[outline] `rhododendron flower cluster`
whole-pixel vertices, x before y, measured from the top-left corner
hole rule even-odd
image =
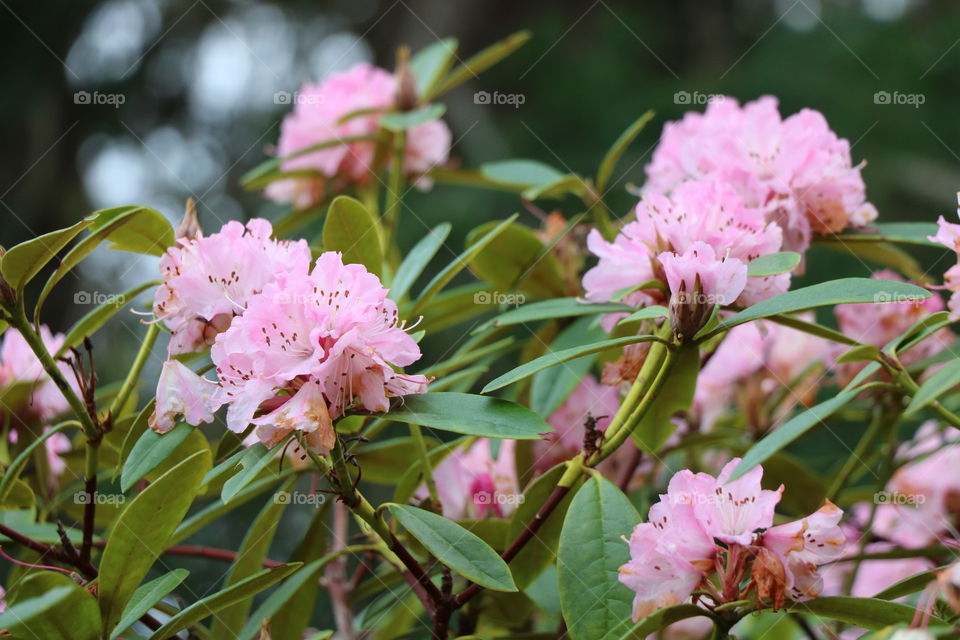
[[[646,194],[669,194],[687,181],[716,177],[735,187],[747,206],[760,209],[768,220],[776,222],[784,231],[783,248],[800,252],[806,251],[813,233],[836,233],[848,227],[861,227],[876,219],[877,211],[866,200],[860,165],[852,164],[849,141],[836,137],[821,113],[807,108],[785,119],[780,115],[776,98],[767,96],[741,106],[734,98],[719,96],[710,101],[704,113],[688,112],[682,120],[665,124],[661,139],[647,168]]]
[[[235,315],[242,314],[251,298],[260,293],[267,284],[289,273],[306,274],[309,269],[311,258],[307,241],[278,241],[272,238],[272,226],[267,220],[253,219],[245,225],[235,221],[227,222],[220,231],[205,238],[199,230],[194,237],[185,237],[178,240],[178,245],[167,250],[161,259],[160,268],[164,283],[155,291],[154,316],[173,332],[168,348],[169,355],[189,353],[211,344],[216,335],[226,329]]]
[[[670,480],[667,492],[650,509],[648,521],[637,525],[629,540],[631,560],[620,568],[620,581],[636,593],[633,609],[634,620],[639,620],[657,609],[687,600],[696,589],[702,588],[714,594],[715,604],[742,599],[754,588],[759,600],[770,600],[775,609],[782,607],[787,597],[797,602],[813,598],[821,592],[823,582],[817,568],[838,558],[844,549],[845,537],[838,525],[843,512],[828,501],[820,510],[801,520],[774,526],[774,509],[784,489],[766,490],[761,488],[762,468],[757,465],[737,480],[729,480],[741,459],[733,459],[716,476],[684,470],[677,473]]]
[[[375,141],[368,139],[333,145],[311,151],[304,151],[311,146],[340,139],[371,137],[378,132],[380,118],[395,107],[399,88],[395,75],[366,63],[360,63],[348,70],[332,74],[321,83],[304,85],[295,95],[293,111],[284,118],[276,154],[282,158],[281,171],[302,174],[268,185],[267,195],[277,201],[291,203],[300,208],[310,207],[320,199],[329,181],[339,185],[370,182],[375,158]],[[406,132],[404,171],[409,174],[421,174],[447,160],[451,141],[451,131],[441,119],[434,119],[416,126]]]
[[[628,222],[612,242],[607,242],[596,229],[588,236],[588,248],[600,258],[598,264],[585,274],[583,281],[587,299],[596,302],[607,302],[626,292],[625,302],[636,305],[658,302],[661,296],[649,283],[656,279],[668,285],[674,327],[689,338],[703,324],[715,305],[728,305],[739,301],[749,304],[786,291],[790,281],[789,273],[765,277],[747,278],[747,264],[755,258],[779,251],[782,245],[782,231],[776,224],[765,221],[762,211],[747,206],[732,186],[718,179],[683,182],[669,196],[653,193],[645,196],[636,207],[636,221]]]

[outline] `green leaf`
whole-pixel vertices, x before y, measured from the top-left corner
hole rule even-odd
[[[67,575],[53,572],[38,572],[26,577],[16,587],[16,601],[12,607],[15,611],[18,604],[42,601],[51,594],[62,591],[67,594],[58,600],[51,610],[52,615],[44,615],[31,619],[22,619],[9,625],[0,623],[0,628],[7,628],[15,637],[25,639],[41,638],[45,640],[99,640],[102,630],[101,618],[96,599],[85,589],[79,586]]]
[[[121,491],[126,492],[138,481],[169,457],[196,428],[189,425],[181,423],[168,433],[160,434],[150,429],[146,429],[139,438],[127,458],[121,473]]]
[[[277,618],[286,619],[285,615],[275,616],[305,587],[309,586],[308,583],[317,581],[323,568],[332,560],[337,558],[340,554],[330,554],[305,565],[290,578],[284,582],[264,600],[262,604],[251,614],[237,636],[231,636],[231,640],[252,640],[259,637],[261,623],[267,619],[271,620],[270,631],[272,640],[283,640],[284,636],[278,634],[275,628],[277,624]],[[296,636],[297,640],[304,636],[301,629],[300,634]]]
[[[347,136],[325,140],[308,146],[281,158],[273,158],[262,163],[242,176],[241,185],[248,190],[255,190],[260,189],[275,181],[292,177],[301,177],[322,176],[318,171],[284,171],[280,170],[283,161],[302,156],[324,149],[357,142],[377,141],[380,136],[376,135],[367,135]],[[283,218],[274,225],[274,232],[278,235],[285,235],[284,231],[289,231],[291,226],[300,226],[302,213],[315,213],[314,208],[309,209],[296,209],[289,214],[292,218]]]
[[[743,458],[731,477],[731,481],[741,477],[755,466],[763,462],[775,453],[781,450],[812,428],[828,418],[834,413],[853,399],[860,393],[856,388],[843,390],[835,396],[796,415],[781,426],[767,435],[750,449]]]
[[[150,636],[148,640],[164,640],[237,602],[262,591],[301,568],[302,563],[291,563],[269,569],[265,569],[231,586],[198,601],[176,614]]]
[[[480,168],[481,174],[487,179],[494,182],[526,188],[552,184],[566,177],[564,173],[544,163],[538,161],[522,159],[512,159],[482,164]]]
[[[379,125],[385,129],[396,132],[408,130],[441,117],[445,111],[445,106],[442,104],[434,104],[421,107],[411,111],[390,113],[380,118]]]
[[[521,197],[531,201],[543,198],[550,198],[559,199],[568,194],[574,195],[581,198],[585,193],[587,189],[583,179],[579,176],[570,172],[552,182],[545,183],[527,188],[522,191]]]
[[[89,216],[79,222],[67,228],[54,231],[37,237],[10,248],[3,257],[0,263],[0,271],[3,277],[13,289],[20,290],[34,277],[40,272],[47,263],[75,237],[92,222],[94,216]]]
[[[382,267],[383,257],[378,223],[363,204],[349,196],[337,196],[329,207],[322,234],[324,251],[342,251],[344,262],[362,264],[372,273],[380,275]]]
[[[922,590],[934,580],[937,578],[938,573],[948,568],[946,565],[918,573],[899,581],[877,593],[873,598],[884,600],[895,600],[912,594]]]
[[[503,313],[477,330],[481,330],[489,326],[501,327],[527,323],[550,319],[622,312],[628,313],[634,311],[633,307],[619,303],[589,304],[577,298],[567,297],[529,303]]]
[[[502,294],[521,291],[536,297],[553,297],[564,294],[566,288],[562,279],[559,261],[553,253],[545,252],[544,245],[532,230],[518,223],[508,226],[477,255],[471,265],[471,270],[480,278],[497,287]],[[492,222],[477,227],[470,232],[466,242],[468,248],[487,235],[498,223]]]
[[[659,305],[652,305],[654,306],[645,307],[634,312],[619,320],[617,324],[620,325],[632,322],[667,317],[669,314],[669,308]]]
[[[900,273],[910,280],[921,283],[929,282],[930,278],[913,257],[900,248],[891,243],[881,242],[853,242],[835,241],[819,239],[817,243],[844,255],[851,254],[864,261],[872,262],[884,267],[893,269]]]
[[[635,443],[647,453],[656,454],[677,428],[672,419],[677,412],[688,409],[692,404],[700,366],[700,357],[699,348],[695,345],[686,345],[681,347],[676,357],[676,361],[663,385],[658,390],[655,398],[631,435]]]
[[[648,110],[635,121],[622,133],[605,155],[598,169],[596,179],[596,190],[602,194],[605,190],[614,169],[627,149],[655,115],[653,110]]]
[[[904,417],[908,417],[916,413],[926,406],[936,401],[941,395],[957,386],[960,381],[960,360],[952,360],[937,370],[922,383],[904,412]]]
[[[559,408],[593,366],[596,357],[587,356],[570,361],[568,365],[561,367],[551,367],[535,373],[532,378],[530,390],[530,406],[540,416],[549,416]],[[593,318],[585,317],[579,319],[561,332],[553,341],[549,347],[551,351],[562,351],[586,343],[594,342],[603,338],[606,334],[601,327],[595,323]]]
[[[544,369],[578,358],[611,349],[633,344],[658,340],[657,336],[649,335],[639,335],[606,340],[546,354],[511,370],[490,382],[483,388],[482,392],[487,393],[526,378]]]
[[[641,518],[628,498],[614,485],[600,476],[594,474],[575,495],[565,517],[558,549],[558,579],[561,607],[571,640],[603,640],[619,638],[630,628],[633,593],[618,582],[619,568],[629,560],[629,547],[622,537],[628,536]]]
[[[812,614],[816,616],[833,619],[870,630],[878,630],[888,626],[904,622],[910,623],[916,614],[915,607],[873,598],[860,598],[844,596],[820,597],[806,602],[793,604],[789,608],[792,612]]]
[[[125,436],[120,450],[118,463],[115,467],[112,476],[112,480],[119,478],[126,461],[142,434],[146,432],[149,428],[149,420],[155,409],[155,399],[151,399],[147,404],[137,415]]]
[[[104,302],[97,306],[74,323],[68,331],[61,347],[57,352],[56,357],[64,354],[69,348],[77,346],[83,341],[84,337],[91,336],[98,330],[119,311],[134,300],[140,293],[160,283],[153,281],[136,286],[123,293],[113,296],[108,296]]]
[[[542,434],[553,431],[545,421],[530,409],[506,400],[471,394],[447,392],[434,392],[423,394],[405,396],[397,409],[391,410],[388,416],[392,421],[409,423],[462,434],[494,438],[525,439],[538,439]]]
[[[126,223],[118,227],[105,238],[111,243],[107,246],[111,249],[156,256],[162,256],[168,247],[172,246],[175,242],[175,234],[170,222],[160,213],[148,207],[137,206],[135,215]],[[94,225],[94,229],[100,225],[100,217],[106,212],[98,212],[98,217]]]
[[[232,476],[224,483],[221,493],[221,499],[224,503],[228,503],[247,485],[255,479],[274,456],[275,450],[265,448],[260,442],[246,449],[236,464],[242,469]]]
[[[31,638],[31,633],[27,628],[35,623],[41,622],[50,617],[49,613],[55,610],[73,596],[78,587],[74,586],[58,587],[48,591],[40,596],[21,601],[7,607],[5,611],[0,614],[0,629],[16,629],[21,637]],[[33,637],[37,637],[34,633]]]
[[[709,613],[705,610],[692,604],[680,604],[660,609],[642,620],[620,638],[620,640],[644,640],[672,624],[679,621],[700,616],[709,617]]]
[[[835,239],[847,243],[870,242],[887,242],[933,246],[943,248],[939,243],[931,241],[927,238],[937,235],[938,227],[936,223],[918,222],[877,223],[872,227],[855,232],[850,232],[828,237],[831,241]]]
[[[134,593],[126,607],[119,622],[110,635],[111,640],[118,637],[171,592],[189,575],[189,571],[181,568],[172,571],[139,587]]]
[[[880,356],[880,351],[875,345],[869,344],[862,344],[849,349],[836,359],[837,364],[876,361]]]
[[[172,468],[127,504],[114,525],[100,563],[99,592],[100,606],[105,628],[112,629],[120,619],[123,610],[133,593],[147,573],[155,560],[165,548],[171,535],[188,510],[199,487],[201,480],[212,464],[209,452],[199,451]]]
[[[470,246],[435,276],[426,286],[417,299],[409,315],[416,316],[432,298],[442,290],[459,272],[470,264],[484,248],[488,245],[517,219],[518,214],[514,214],[500,223],[482,238]]]
[[[255,574],[261,567],[276,533],[276,529],[289,501],[278,497],[289,492],[297,478],[292,477],[274,494],[273,499],[267,502],[249,528],[239,549],[235,560],[224,582],[225,589]],[[253,594],[223,609],[216,617],[211,627],[210,636],[211,640],[235,640],[240,629],[242,629],[253,602]]]
[[[721,322],[704,336],[697,338],[701,342],[733,327],[747,322],[778,314],[795,312],[823,306],[851,303],[873,303],[900,302],[930,298],[930,291],[912,284],[873,278],[844,278],[821,283],[798,289],[765,300],[737,313]]]
[[[405,505],[391,503],[386,506],[395,519],[434,556],[446,566],[476,583],[491,590],[512,592],[518,590],[507,565],[494,550],[474,534],[444,517],[425,510]]]
[[[839,344],[845,344],[853,346],[860,346],[859,342],[835,330],[812,322],[808,322],[791,315],[774,315],[768,317],[768,320],[797,330],[812,335],[820,337]]]
[[[444,38],[425,47],[412,56],[410,60],[410,69],[416,80],[417,98],[422,102],[426,102],[433,98],[434,92],[442,77],[451,67],[456,57],[458,42],[456,38]]]
[[[390,286],[389,297],[396,301],[401,300],[420,276],[448,237],[452,227],[450,223],[444,222],[427,233],[407,254],[397,269]]]
[[[496,64],[511,54],[524,44],[532,36],[529,31],[524,30],[515,33],[502,40],[487,47],[469,58],[446,77],[433,94],[435,96],[441,95],[464,82],[477,77],[480,73]]]
[[[751,277],[762,277],[773,276],[791,271],[800,263],[801,259],[800,254],[789,251],[774,253],[761,256],[750,261],[747,265],[748,269],[747,275]]]

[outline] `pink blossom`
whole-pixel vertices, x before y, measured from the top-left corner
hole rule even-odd
[[[394,107],[397,84],[396,77],[385,70],[361,62],[348,70],[332,74],[321,83],[304,85],[295,95],[293,111],[283,119],[277,151],[278,156],[285,157],[317,144],[341,138],[372,135],[378,132],[380,118]],[[327,181],[366,183],[370,180],[376,148],[376,142],[363,140],[327,147],[284,160],[280,166],[283,171],[315,172],[314,176],[291,178],[272,183],[267,189],[267,196],[277,201],[292,203],[299,208],[305,208],[317,203]],[[405,169],[409,174],[420,174],[447,160],[451,141],[449,127],[438,118],[407,130]]]
[[[66,470],[66,461],[61,457],[72,450],[72,444],[69,438],[64,434],[59,432],[51,435],[44,440],[44,445],[49,471],[49,476],[51,484],[55,483],[56,479]],[[20,437],[18,431],[12,429],[8,434],[8,439],[10,443],[17,444]],[[44,433],[49,431],[51,427],[44,427]]]
[[[243,313],[251,298],[261,292],[266,285],[288,274],[307,274],[311,259],[309,247],[305,241],[278,241],[271,238],[272,228],[268,221],[254,218],[245,225],[235,221],[229,222],[218,232],[204,238],[199,232],[196,237],[178,239],[178,246],[168,249],[161,259],[160,266],[164,282],[155,293],[154,314],[173,332],[168,349],[170,355],[193,352],[212,342],[217,333],[225,330],[234,316]]]
[[[26,400],[23,406],[3,407],[24,419],[46,422],[67,410],[69,406],[65,397],[44,369],[41,363],[23,337],[17,329],[9,328],[4,332],[0,352],[0,390],[5,390],[16,384],[34,384],[32,391],[25,395]],[[48,352],[53,356],[63,345],[65,337],[62,333],[53,334],[45,324],[39,327],[39,335]],[[58,369],[71,386],[76,392],[78,388],[75,376],[69,365],[63,362],[58,362]]]
[[[714,483],[710,493],[700,492],[701,500],[695,506],[696,517],[703,523],[705,531],[712,537],[728,543],[746,545],[751,543],[758,529],[765,529],[772,526],[775,506],[780,500],[784,488],[782,484],[776,491],[761,489],[761,482],[763,471],[762,467],[756,466],[738,479],[732,481],[728,480],[740,462],[740,458],[734,458],[724,466]]]
[[[519,491],[515,458],[515,442],[511,440],[501,440],[498,454],[494,456],[491,448],[492,442],[487,439],[479,439],[467,448],[457,447],[432,471],[444,516],[454,520],[491,517],[500,518],[508,517],[516,508]],[[415,495],[422,500],[428,497],[427,489],[423,484]]]
[[[395,372],[393,366],[404,367],[420,359],[420,349],[399,321],[396,304],[390,298],[377,277],[358,264],[343,264],[339,252],[322,253],[310,275],[289,274],[282,282],[267,283],[261,294],[250,299],[245,313],[234,320],[229,329],[217,337],[210,353],[220,382],[212,397],[217,405],[228,404],[227,425],[232,431],[243,432],[250,423],[256,424],[258,436],[268,445],[295,430],[303,432],[317,444],[333,442],[331,422],[352,408],[375,412],[388,411],[390,398],[426,391],[426,377]],[[329,447],[317,446],[319,452]]]
[[[839,525],[843,512],[828,500],[822,508],[806,518],[770,528],[763,535],[763,546],[776,553],[784,566],[787,582],[785,586],[793,601],[803,601],[816,597],[823,589],[823,581],[817,568],[840,558],[844,550],[845,536]]]
[[[174,428],[177,416],[182,416],[185,423],[193,425],[211,422],[215,411],[218,405],[213,401],[213,394],[216,388],[215,383],[196,374],[181,362],[175,359],[168,359],[162,366],[156,394],[156,406],[149,423],[151,428],[159,433],[166,433]]]
[[[658,257],[671,292],[671,304],[701,304],[700,300],[692,299],[703,297],[707,306],[732,304],[744,289],[747,279],[747,265],[737,259],[717,255],[711,246],[702,242],[693,243],[683,254],[668,252],[661,253]]]
[[[951,321],[955,322],[960,319],[960,224],[946,222],[948,221],[941,215],[938,220],[938,233],[928,238],[931,242],[939,242],[957,254],[958,263],[950,267],[944,275],[944,287],[952,293],[948,303]],[[958,215],[960,215],[960,193],[958,193]]]
[[[688,112],[682,120],[666,124],[660,142],[647,169],[646,194],[668,194],[685,182],[711,177],[718,178],[735,187],[748,206],[761,209],[768,220],[777,223],[784,231],[784,248],[802,252],[807,250],[812,232],[833,233],[850,226],[864,226],[876,218],[876,210],[866,200],[860,165],[852,165],[849,142],[837,137],[819,112],[805,109],[783,120],[779,113],[776,99],[768,96],[740,106],[734,98],[720,97],[711,101],[704,113]]]

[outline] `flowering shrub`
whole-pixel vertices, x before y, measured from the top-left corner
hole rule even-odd
[[[570,637],[574,640],[665,638],[763,638],[894,638],[955,637],[960,603],[958,362],[952,351],[960,282],[956,264],[935,284],[897,244],[921,244],[960,253],[960,223],[878,223],[857,158],[821,113],[806,109],[783,119],[771,96],[741,105],[726,96],[665,126],[634,210],[615,216],[606,200],[618,159],[653,115],[643,114],[610,149],[593,178],[524,159],[461,168],[439,97],[524,44],[519,33],[460,64],[448,40],[399,59],[395,72],[363,64],[301,89],[280,130],[275,156],[245,176],[243,185],[291,208],[273,222],[257,218],[203,231],[191,201],[176,231],[162,214],[140,205],[108,209],[3,251],[0,266],[0,408],[2,412],[0,554],[10,567],[0,591],[0,630],[11,637],[86,640],[125,638],[293,639]],[[509,191],[525,202],[560,201],[534,228],[512,217],[478,226],[451,261],[448,222],[424,231],[413,247],[397,244],[398,224],[421,224],[402,198],[410,186],[428,190],[435,184]],[[66,274],[102,243],[158,259],[159,279],[107,300],[62,333],[54,333],[45,300]],[[151,293],[138,353],[120,381],[100,381],[92,336],[145,290]],[[878,266],[874,275],[800,284],[812,245],[840,245]],[[247,527],[239,547],[197,545],[197,534],[222,517]],[[198,595],[177,559],[187,555],[227,569],[217,584]],[[460,333],[453,349],[438,353],[428,338],[451,327]],[[234,511],[254,502],[260,505],[252,521]]]

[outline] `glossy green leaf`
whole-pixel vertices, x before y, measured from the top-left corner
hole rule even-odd
[[[939,243],[931,241],[927,238],[937,235],[938,227],[936,223],[928,222],[893,222],[889,223],[879,223],[860,231],[843,233],[836,236],[830,237],[846,243],[867,242],[887,242],[925,245],[943,248]]]
[[[534,160],[516,159],[484,163],[480,168],[482,175],[489,180],[499,183],[527,188],[542,185],[552,184],[566,177],[564,173],[544,163]]]
[[[832,597],[823,597],[789,606],[790,610],[797,613],[806,613],[843,622],[870,630],[878,630],[888,626],[904,622],[909,624],[917,613],[914,607],[875,598],[860,598],[844,596],[834,596]]]
[[[168,433],[160,434],[151,429],[146,429],[138,439],[126,460],[121,473],[121,491],[126,492],[138,481],[168,458],[195,429],[190,425],[181,423]]]
[[[478,277],[494,286],[499,294],[504,295],[522,292],[535,297],[553,297],[564,294],[566,288],[562,279],[559,261],[553,253],[545,252],[545,246],[530,228],[514,222],[506,228],[479,253],[471,264],[471,269]],[[466,243],[468,248],[488,234],[499,223],[491,222],[473,229],[467,237]],[[491,299],[485,304],[495,304],[496,300]]]
[[[669,316],[669,308],[659,305],[652,305],[654,306],[645,307],[627,315],[618,321],[618,325],[620,325],[632,322],[646,320],[663,318]]]
[[[601,194],[605,191],[614,170],[624,153],[636,138],[655,115],[652,110],[648,110],[635,121],[620,135],[605,155],[598,169],[596,179],[596,190]]]
[[[641,518],[628,498],[615,485],[595,474],[580,489],[573,498],[564,520],[558,550],[558,579],[561,607],[571,640],[604,640],[620,638],[630,627],[633,593],[618,581],[619,568],[630,559],[629,548],[623,537],[628,536]]]
[[[506,38],[487,47],[469,58],[461,65],[452,71],[440,84],[433,94],[437,96],[444,94],[462,83],[475,78],[482,72],[496,64],[511,54],[524,44],[532,36],[529,31],[524,30],[512,34]]]
[[[570,173],[564,175],[552,182],[545,183],[524,189],[521,194],[522,198],[532,201],[544,198],[550,198],[559,199],[569,194],[581,197],[586,193],[587,187],[582,178],[576,174]]]
[[[296,597],[299,592],[311,582],[317,582],[324,567],[332,560],[338,558],[339,554],[329,554],[325,556],[306,564],[290,578],[285,581],[265,599],[261,605],[251,614],[242,628],[235,636],[231,636],[231,640],[253,640],[259,637],[261,623],[265,620],[270,619],[271,640],[282,640],[285,636],[278,634],[275,628],[277,624],[277,618],[282,619],[286,617],[283,613],[277,614],[283,611],[288,603]],[[298,640],[303,637],[303,629],[296,637]]]
[[[221,493],[221,500],[225,503],[229,503],[242,489],[253,481],[268,464],[275,454],[274,450],[268,448],[258,443],[246,449],[235,465],[241,468],[224,483]]]
[[[398,302],[405,296],[439,250],[449,235],[452,227],[450,223],[445,222],[432,229],[407,253],[396,272],[390,286],[389,297]]]
[[[126,461],[142,434],[149,429],[149,421],[155,409],[155,399],[151,399],[147,404],[137,415],[132,424],[126,433],[119,454],[119,462],[115,467],[111,479],[115,480],[120,477]]]
[[[763,462],[775,453],[781,450],[811,429],[825,420],[842,407],[854,399],[860,392],[856,389],[845,389],[833,397],[796,415],[781,426],[767,435],[750,449],[743,458],[731,477],[732,481],[742,476],[755,466]]]
[[[11,629],[16,628],[24,638],[32,638],[27,628],[37,622],[41,622],[52,615],[49,615],[74,595],[75,591],[78,587],[74,586],[63,586],[47,591],[43,595],[18,602],[7,607],[5,611],[0,614],[0,629]]]
[[[380,118],[379,123],[382,128],[395,132],[408,130],[441,117],[445,111],[445,106],[442,104],[434,104],[421,107],[411,111],[390,113]]]
[[[790,291],[758,303],[724,320],[705,335],[697,338],[702,341],[738,325],[754,320],[778,314],[791,313],[817,307],[850,303],[875,303],[900,302],[926,299],[931,295],[928,290],[908,283],[872,278],[845,278],[821,283]]]
[[[284,493],[288,495],[297,478],[294,477],[287,481],[274,495],[272,500],[268,501],[251,524],[238,551],[237,556],[224,581],[224,588],[230,587],[255,574],[261,567],[276,533],[277,527],[289,501],[283,498]],[[253,602],[253,593],[249,596],[241,599],[220,611],[213,622],[210,633],[211,640],[235,640],[249,613]]]
[[[657,336],[649,335],[638,335],[606,340],[546,354],[511,370],[495,379],[486,385],[482,391],[486,393],[506,386],[528,377],[542,370],[571,360],[603,351],[632,344],[657,340]]]
[[[645,414],[631,434],[635,443],[647,453],[656,454],[677,428],[672,419],[674,415],[689,408],[692,404],[700,366],[700,354],[697,345],[686,345],[678,350],[676,361]]]
[[[875,346],[871,344],[862,344],[849,349],[836,359],[837,364],[864,362],[877,360],[880,356],[880,350]]]
[[[91,336],[123,308],[130,303],[141,293],[150,288],[157,286],[158,282],[149,282],[137,286],[114,296],[108,296],[103,303],[98,305],[74,323],[67,332],[63,344],[56,354],[58,356],[66,352],[69,348],[77,346],[82,343],[85,337]]]
[[[645,640],[673,623],[690,618],[703,616],[708,617],[708,612],[704,609],[691,604],[679,604],[658,610],[640,621],[622,636],[619,640]]]
[[[67,228],[54,231],[37,237],[17,245],[8,250],[0,262],[0,271],[8,284],[14,289],[22,289],[52,259],[75,237],[85,228],[91,224],[94,217],[90,216]]]
[[[596,359],[595,355],[572,360],[563,367],[550,367],[533,374],[530,389],[530,406],[540,416],[550,416],[569,396],[592,367]],[[592,343],[602,339],[605,335],[603,329],[589,317],[583,317],[573,323],[559,334],[550,345],[550,351],[562,351],[579,345]]]
[[[628,313],[634,311],[633,307],[619,303],[589,304],[577,298],[567,297],[534,302],[504,312],[479,329],[491,326],[508,326],[534,322],[551,319],[621,312]]]
[[[118,622],[126,605],[156,559],[166,546],[171,535],[188,510],[199,487],[201,479],[211,466],[210,452],[200,451],[185,459],[168,471],[127,504],[114,525],[100,562],[99,595],[101,612],[105,628],[112,629]]]
[[[955,389],[960,382],[960,360],[952,360],[937,370],[922,383],[904,412],[904,417],[909,417],[935,401],[942,395],[948,391]]]
[[[53,572],[38,572],[25,577],[16,587],[16,601],[13,607],[22,602],[41,601],[49,594],[63,590],[67,591],[67,595],[58,601],[50,611],[52,615],[44,615],[29,620],[23,620],[7,627],[14,637],[29,640],[40,637],[44,640],[99,640],[102,630],[101,618],[95,597],[85,589],[79,586],[67,575]],[[0,628],[6,628],[1,623]]]
[[[341,251],[344,263],[356,263],[364,265],[370,272],[379,275],[382,268],[383,257],[378,223],[363,204],[349,196],[337,196],[330,205],[323,229],[323,246],[325,251]]]
[[[189,575],[189,571],[181,568],[173,570],[154,580],[145,583],[136,590],[124,610],[122,617],[110,635],[111,640],[118,637],[171,592]]]
[[[239,601],[263,591],[299,569],[302,563],[291,563],[269,569],[265,569],[229,587],[202,599],[182,610],[171,618],[159,629],[149,636],[149,640],[164,640]]]
[[[799,253],[788,251],[764,255],[751,260],[747,265],[748,269],[747,275],[751,277],[762,277],[773,276],[791,271],[801,262],[801,257]]]
[[[168,247],[172,246],[175,242],[174,231],[169,221],[160,213],[148,207],[136,206],[137,212],[129,221],[113,230],[106,238],[110,249],[119,250],[149,255],[162,256]],[[100,217],[104,212],[98,212],[98,218],[92,230],[100,225]]]
[[[429,101],[432,97],[444,74],[448,72],[456,58],[458,43],[456,38],[443,38],[421,49],[411,57],[409,65],[415,79],[418,98],[421,102]]]
[[[473,394],[446,392],[434,392],[423,394],[405,396],[397,409],[391,410],[389,417],[392,421],[409,423],[462,434],[484,437],[518,439],[539,439],[542,434],[553,431],[545,421],[530,409],[506,400]]]
[[[387,508],[391,514],[409,534],[415,538],[442,563],[455,572],[486,588],[498,591],[518,591],[507,565],[493,549],[477,536],[459,525],[435,513],[407,505],[389,504]]]

